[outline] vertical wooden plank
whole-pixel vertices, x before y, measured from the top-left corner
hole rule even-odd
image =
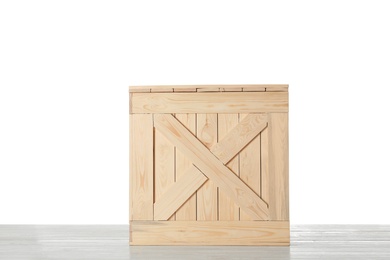
[[[196,193],[190,197],[180,208],[176,213],[176,220],[188,221],[192,220],[196,220]],[[176,178],[177,180],[181,178],[187,178],[184,175],[188,169],[192,166],[192,162],[184,155],[178,150],[176,150]],[[192,133],[196,136],[196,114],[176,114],[176,118]]]
[[[239,207],[235,204],[233,200],[223,192],[219,190],[218,195],[219,203],[218,201],[219,215],[219,220],[239,220]],[[218,114],[218,142],[220,141],[238,124],[239,118],[238,114]],[[230,169],[237,175],[239,175],[239,155],[238,155],[230,161],[226,166]]]
[[[153,220],[153,118],[151,114],[131,114],[130,117],[130,174],[131,187],[130,196],[131,194],[130,203],[130,220]]]
[[[269,137],[268,130],[269,132],[268,127],[262,131],[260,136],[261,142],[261,193],[261,197],[268,205],[269,203],[269,193],[270,189],[269,174]]]
[[[289,184],[288,173],[289,169],[288,154],[288,113],[270,113],[269,116],[269,157],[269,169],[270,185],[269,200],[270,220],[289,220]]]
[[[197,220],[218,220],[218,198],[217,200],[218,193],[217,186],[213,183],[211,181],[207,181],[197,192]],[[197,114],[197,137],[203,144],[209,148],[214,145],[217,141],[217,114]]]
[[[240,177],[254,192],[260,196],[260,135],[257,135],[240,153]],[[253,218],[248,215],[244,212],[240,210],[240,220],[253,220]],[[240,114],[240,120],[242,120],[248,114]]]
[[[175,148],[173,144],[162,134],[158,130],[154,130],[154,143],[155,147],[154,162],[154,182],[155,180],[154,189],[154,201],[158,200],[167,190],[170,185],[175,182]],[[175,213],[168,219],[171,220],[175,220]]]

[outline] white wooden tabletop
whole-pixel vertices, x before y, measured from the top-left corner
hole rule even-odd
[[[300,225],[291,227],[291,246],[257,246],[128,246],[129,226],[125,225],[0,225],[0,259],[8,260],[21,259],[58,260],[81,259],[99,260],[106,259],[114,260],[119,259],[214,259],[332,259],[336,260],[345,259],[390,259],[390,225]]]

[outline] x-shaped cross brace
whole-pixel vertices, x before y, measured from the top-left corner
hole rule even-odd
[[[250,114],[242,121],[222,140],[209,149],[205,146],[176,119],[171,114],[156,114],[154,117],[154,126],[185,155],[191,160],[193,164],[183,177],[173,184],[159,200],[154,203],[154,220],[167,220],[196,190],[200,188],[208,178],[212,181],[234,201],[243,210],[255,220],[267,220],[269,214],[268,209],[268,205],[233,172],[225,165],[268,125],[265,114]]]

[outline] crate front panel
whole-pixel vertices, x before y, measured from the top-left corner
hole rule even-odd
[[[130,114],[131,128],[131,197],[130,220],[179,221],[242,221],[265,220],[288,220],[288,120],[287,113],[233,113],[229,114],[205,113],[182,113],[178,114]]]

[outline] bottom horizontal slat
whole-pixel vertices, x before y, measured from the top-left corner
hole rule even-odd
[[[290,245],[290,232],[289,221],[130,221],[130,245]]]

